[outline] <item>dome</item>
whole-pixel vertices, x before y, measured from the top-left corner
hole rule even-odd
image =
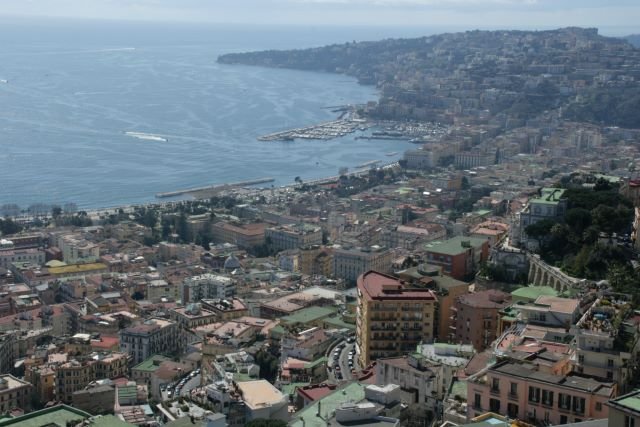
[[[224,263],[224,269],[227,270],[232,270],[237,269],[241,267],[239,260],[232,254],[232,255],[227,258]]]

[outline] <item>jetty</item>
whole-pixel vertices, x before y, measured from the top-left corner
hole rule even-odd
[[[265,178],[229,183],[192,188],[167,192],[163,192],[155,194],[155,198],[166,198],[184,195],[191,195],[207,193],[213,193],[232,188],[250,186],[265,183],[274,182],[276,178],[266,177]]]

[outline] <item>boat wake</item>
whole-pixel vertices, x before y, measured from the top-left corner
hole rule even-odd
[[[163,136],[149,133],[126,131],[125,134],[132,137],[142,140],[156,141],[163,142],[167,142],[168,140],[169,139]]]

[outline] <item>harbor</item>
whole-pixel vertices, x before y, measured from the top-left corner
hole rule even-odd
[[[359,130],[365,129],[369,127],[368,121],[361,119],[356,119],[352,118],[346,119],[341,118],[333,121],[325,122],[316,125],[288,130],[274,133],[259,137],[258,141],[293,141],[297,139],[314,140],[328,140],[341,137]]]

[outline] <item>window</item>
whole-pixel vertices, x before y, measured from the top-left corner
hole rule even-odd
[[[507,408],[507,412],[508,416],[512,418],[516,418],[518,417],[519,409],[518,405],[513,403],[508,403]]]
[[[551,406],[553,405],[554,392],[553,391],[543,390],[542,393],[542,402],[544,405]]]
[[[529,394],[528,398],[529,402],[539,403],[540,399],[540,388],[530,386],[529,389]]]
[[[627,415],[625,415],[624,422],[624,426],[622,427],[635,427],[635,418]]]
[[[492,379],[492,384],[491,391],[494,392],[498,392],[499,390],[499,379],[495,378]]]
[[[602,409],[602,403],[600,402],[596,402],[595,406],[595,410],[597,411],[601,411]]]
[[[614,362],[613,359],[608,359],[607,362],[607,367],[612,367],[614,366]]]
[[[493,399],[490,399],[490,411],[496,413],[500,413],[500,400],[491,398]]]
[[[584,355],[579,355],[578,358],[578,362],[581,364],[585,363],[584,362]]]
[[[568,394],[559,393],[558,406],[560,409],[564,409],[567,410],[570,408],[571,396],[567,395]]]
[[[517,396],[517,383],[510,382],[510,394],[513,396]]]
[[[565,415],[561,415],[560,418],[560,424],[562,425],[567,424],[568,420],[568,417]]]
[[[477,393],[475,394],[474,403],[474,408],[477,409],[481,409],[481,395]]]
[[[580,414],[584,414],[585,410],[585,398],[582,398],[574,396],[573,399],[573,411],[576,413]]]
[[[607,371],[607,379],[612,380],[613,378],[613,372],[611,371]]]

